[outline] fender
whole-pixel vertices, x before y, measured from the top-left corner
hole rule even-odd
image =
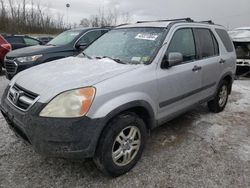
[[[113,110],[106,116],[104,121],[105,127],[106,125],[110,120],[123,112],[131,110],[131,109],[140,107],[144,109],[149,117],[147,118],[148,122],[147,120],[148,128],[150,129],[154,129],[152,128],[156,127],[156,122],[154,113],[153,109],[148,102],[141,100],[138,100],[134,101],[124,104]]]

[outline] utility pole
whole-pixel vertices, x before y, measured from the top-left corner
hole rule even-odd
[[[66,5],[66,15],[67,19],[66,17],[67,21],[66,22],[67,26],[66,27],[70,26],[69,25],[68,13],[69,7],[70,9],[70,4],[68,2]]]

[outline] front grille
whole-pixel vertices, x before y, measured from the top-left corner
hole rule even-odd
[[[15,74],[17,71],[18,66],[14,59],[15,58],[6,57],[5,62],[5,66],[7,73],[11,74]]]
[[[250,60],[237,60],[237,65],[240,66],[250,66]]]
[[[242,65],[249,65],[249,62],[237,62],[237,64]]]
[[[39,97],[38,95],[23,88],[16,84],[15,84],[9,89],[8,96],[8,100],[15,106],[19,109],[23,111],[25,111],[29,110],[34,103],[39,99]]]

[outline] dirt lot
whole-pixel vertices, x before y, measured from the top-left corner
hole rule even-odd
[[[228,106],[224,112],[219,114],[213,114],[208,112],[206,106],[202,106],[184,115],[153,131],[148,141],[143,157],[137,165],[130,173],[115,179],[104,177],[95,167],[91,160],[83,162],[75,162],[58,159],[49,159],[40,156],[33,151],[31,147],[24,144],[9,130],[2,116],[0,114],[0,187],[179,187],[250,187],[250,80],[242,80],[235,82]],[[0,97],[5,87],[8,83],[4,77],[0,75]]]

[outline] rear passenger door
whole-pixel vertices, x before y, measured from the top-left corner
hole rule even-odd
[[[214,94],[216,86],[219,80],[221,71],[220,62],[221,61],[218,42],[213,33],[210,29],[206,28],[196,28],[195,30],[194,28],[195,37],[197,42],[198,52],[199,59],[201,60],[201,64],[200,65],[202,69],[201,70],[201,88],[203,89],[202,94],[204,98],[209,97]]]
[[[158,119],[163,120],[167,117],[174,113],[179,112],[201,100],[200,92],[201,84],[201,72],[198,68],[200,63],[198,60],[197,51],[196,47],[192,28],[182,28],[175,31],[165,53],[165,58],[172,52],[180,52],[183,56],[183,60],[182,64],[167,68],[160,68],[157,71],[158,82],[159,100],[159,115]]]

